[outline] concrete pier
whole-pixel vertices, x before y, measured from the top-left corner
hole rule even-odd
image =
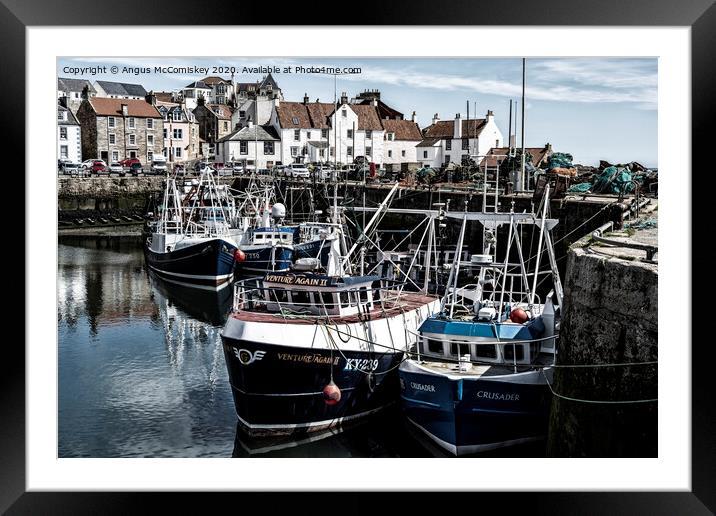
[[[630,228],[601,234],[608,243],[596,240],[590,235],[576,242],[567,253],[564,308],[557,360],[552,389],[554,393],[548,441],[548,455],[558,457],[657,457],[657,403],[651,400],[657,399],[657,368],[658,346],[658,254],[646,259],[647,252],[641,247],[657,246],[656,211],[652,211]],[[585,365],[602,367],[568,367]]]

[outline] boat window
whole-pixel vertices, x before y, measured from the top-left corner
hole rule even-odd
[[[368,294],[367,287],[361,287],[359,291],[360,302],[363,303],[367,303],[368,301]]]
[[[469,344],[459,344],[454,342],[450,344],[450,354],[453,356],[461,356],[469,353]]]
[[[271,299],[276,301],[280,303],[286,303],[288,299],[287,296],[287,291],[282,289],[279,289],[271,291]]]
[[[524,360],[524,350],[522,345],[511,345],[507,344],[503,346],[503,353],[506,360]],[[516,350],[516,358],[514,356]]]
[[[263,234],[259,234],[255,235],[255,240],[262,240],[263,238]]]
[[[497,351],[495,345],[475,345],[475,356],[479,358],[488,358],[493,359],[497,358]]]
[[[287,234],[282,234],[281,236],[282,240],[287,240],[289,239],[289,235]]]
[[[342,307],[349,307],[351,304],[351,298],[349,297],[349,293],[345,291],[341,291],[343,292],[340,292],[340,303]]]
[[[428,346],[428,350],[430,353],[443,354],[443,346],[442,341],[437,340],[428,338],[427,340]]]
[[[301,306],[306,306],[311,304],[309,293],[308,291],[294,290],[292,293],[292,303]]]
[[[327,309],[332,309],[335,307],[334,304],[334,297],[332,293],[330,292],[321,292],[321,296],[323,301],[323,303]]]

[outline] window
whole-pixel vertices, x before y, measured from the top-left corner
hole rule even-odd
[[[348,129],[347,132],[347,138],[353,138],[353,131],[352,129]]]
[[[335,156],[335,149],[334,147],[330,147],[330,156],[333,157]]]
[[[175,149],[174,156],[177,158],[181,158],[182,156],[182,148],[180,147],[175,147]]]
[[[134,134],[130,134],[129,137],[129,144],[132,145],[136,145],[136,135]]]
[[[111,145],[115,145],[116,143],[116,136],[114,133],[110,133],[108,137],[109,143]]]
[[[427,151],[423,151],[423,158],[426,159],[428,158],[428,151],[426,150]]]
[[[430,353],[443,354],[443,346],[442,341],[437,340],[428,338],[427,341],[428,346],[428,350]]]
[[[191,132],[192,136],[195,136],[196,134],[196,128],[194,127],[192,127]]]
[[[353,148],[352,146],[348,146],[347,149],[347,156],[353,156]]]
[[[239,118],[245,118],[246,114],[245,110],[239,110]]]
[[[79,98],[79,94],[78,92],[74,92],[73,94],[73,98],[77,99]]]
[[[503,345],[503,353],[505,360],[524,360],[524,350],[522,345]]]
[[[128,126],[130,129],[134,129],[136,121],[134,117],[130,117],[128,120]]]
[[[277,290],[268,291],[271,300],[273,300],[279,303],[286,303],[288,299],[287,292],[286,290],[279,289]]]
[[[149,146],[153,146],[154,144],[154,136],[152,135],[147,135],[147,145]]]
[[[394,133],[388,133],[387,132],[386,137],[388,141],[393,141],[394,139]]]
[[[65,118],[65,113],[62,111],[58,111],[57,115],[57,119],[60,121],[64,120]]]
[[[148,151],[147,154],[147,159],[148,163],[151,163],[153,160],[153,151]]]
[[[304,146],[302,148],[302,155],[306,156],[308,152],[307,148],[308,147]]]
[[[68,158],[68,147],[67,145],[63,145],[61,146],[60,147],[60,156],[65,159]]]
[[[298,305],[302,306],[306,306],[311,304],[310,296],[308,291],[294,290],[292,293],[292,303]]]
[[[311,132],[309,131],[307,131],[306,136],[306,137],[309,141],[311,138]]]
[[[293,146],[293,147],[290,148],[291,152],[291,156],[294,157],[298,156],[298,147]]]
[[[162,154],[165,156],[163,157],[168,157],[168,150],[165,146],[162,151]]]
[[[173,121],[181,121],[181,111],[179,110],[174,110],[172,114]]]
[[[469,150],[469,139],[463,139],[462,142],[462,150]]]
[[[401,156],[404,157],[406,156],[406,151],[404,150],[401,151]]]
[[[112,162],[116,162],[119,161],[119,155],[118,151],[112,151],[111,156],[112,154],[112,159],[111,157]]]
[[[321,292],[321,296],[323,303],[327,309],[333,309],[335,305],[334,298],[333,294],[330,292]]]
[[[115,117],[109,117],[108,120],[108,127],[110,128],[114,128],[115,126],[116,120],[115,122]]]
[[[292,117],[292,123],[295,125],[299,125],[299,122],[297,117]]]
[[[62,140],[66,140],[67,138],[67,128],[65,127],[61,127],[60,130],[60,139]]]
[[[500,146],[499,139],[496,139],[495,142],[495,147],[499,147]]]
[[[359,291],[359,298],[361,303],[367,303],[368,301],[368,292],[367,287],[361,287]]]
[[[154,127],[154,120],[150,118],[148,118],[147,121],[147,129],[153,129]]]
[[[301,130],[298,129],[294,130],[294,141],[300,141],[300,131]]]
[[[176,139],[182,139],[183,137],[183,129],[174,129],[173,132],[173,138]]]
[[[389,158],[392,157],[392,150],[388,150],[388,156]]]
[[[445,162],[446,164],[450,163],[451,156],[446,154],[445,157]]]
[[[347,111],[348,110],[344,109],[342,111],[342,116],[343,118],[347,118]]]
[[[322,158],[326,157],[325,156],[325,149],[320,149],[319,152],[319,156]]]
[[[475,356],[481,358],[490,358],[494,359],[498,357],[497,356],[496,346],[492,345],[476,345],[475,348]]]
[[[240,141],[240,154],[244,155],[248,154],[248,142],[246,141]]]
[[[365,137],[368,139],[372,138],[372,130],[366,130]]]
[[[368,155],[368,157],[372,156],[372,147],[368,146],[365,151],[367,157]]]
[[[223,129],[224,131],[228,131],[229,129],[229,123],[226,121],[224,121],[223,124]]]
[[[448,139],[447,141],[446,139],[446,147],[445,145],[446,150],[451,150],[452,146],[452,140]]]
[[[274,142],[272,141],[267,141],[265,142],[264,143],[264,149],[263,151],[264,155],[270,155],[274,154]]]
[[[328,138],[328,129],[322,129],[321,132],[321,138]]]
[[[163,130],[163,137],[166,139],[168,136],[168,130],[169,129],[165,128]]]
[[[136,158],[137,156],[137,152],[135,151],[130,151],[130,156],[128,157],[132,158]]]
[[[347,307],[351,306],[351,301],[352,301],[351,297],[348,292],[342,291],[344,292],[340,292],[340,303],[342,307]]]

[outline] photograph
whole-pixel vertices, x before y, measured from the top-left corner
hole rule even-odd
[[[67,55],[56,57],[57,263],[57,458],[458,458],[659,458],[658,392],[659,150],[658,132],[659,58],[651,57],[542,56],[480,57],[191,56],[141,57]]]

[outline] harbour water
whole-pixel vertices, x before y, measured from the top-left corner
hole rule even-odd
[[[305,441],[253,441],[245,438],[238,428],[219,334],[230,308],[231,294],[229,287],[218,294],[169,285],[146,271],[140,236],[60,236],[58,258],[58,361],[59,372],[58,457],[413,457],[445,456],[409,427],[397,406],[366,422],[336,434],[327,433]],[[544,442],[485,453],[480,456],[544,457]]]

